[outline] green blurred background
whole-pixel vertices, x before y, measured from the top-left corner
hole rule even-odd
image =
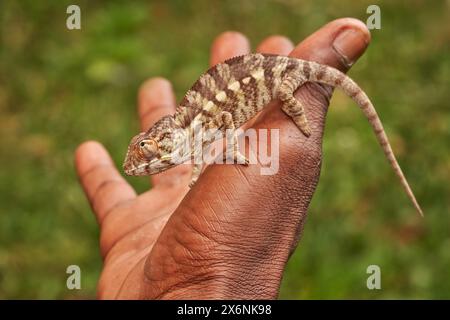
[[[312,202],[302,241],[289,263],[283,280],[280,297],[292,299],[321,298],[450,298],[450,225],[448,217],[450,205],[450,118],[449,101],[450,79],[450,1],[438,1],[231,1],[3,1],[0,1],[0,203],[0,298],[94,298],[101,265],[98,249],[98,227],[77,180],[73,164],[73,152],[78,144],[87,139],[100,140],[111,153],[116,164],[121,164],[129,139],[138,129],[135,109],[137,89],[144,80],[153,76],[163,76],[173,81],[178,99],[207,67],[210,44],[219,33],[230,29],[243,32],[251,39],[253,48],[265,37],[274,34],[284,34],[297,42],[334,18],[349,16],[367,21],[367,5],[375,3],[381,7],[382,29],[372,31],[372,42],[367,52],[349,73],[368,93],[378,110],[400,162],[425,212],[426,219],[418,218],[378,146],[368,124],[354,103],[339,92],[332,100],[325,133],[323,169],[319,185]],[[82,291],[66,290],[66,266],[78,264],[82,271]],[[382,272],[382,290],[369,291],[366,287],[366,267],[372,264],[380,265]],[[78,4],[81,8],[82,30],[66,30],[66,9],[69,4]],[[147,188],[147,179],[128,179],[140,192]]]

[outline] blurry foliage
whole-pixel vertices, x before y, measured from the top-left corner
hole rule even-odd
[[[348,15],[366,21],[366,7],[374,1],[186,1],[16,1],[0,1],[0,203],[0,298],[94,298],[101,264],[97,247],[98,227],[80,187],[73,166],[73,153],[77,145],[87,139],[98,139],[108,148],[117,164],[121,163],[129,139],[138,129],[135,108],[137,89],[144,80],[153,76],[164,76],[172,81],[179,98],[207,66],[210,43],[219,33],[231,29],[243,32],[251,39],[253,46],[270,34],[285,34],[296,43],[330,20]],[[289,262],[282,285],[280,298],[450,298],[450,239],[449,235],[450,179],[450,112],[449,108],[450,64],[449,1],[375,1],[382,9],[382,29],[372,31],[372,42],[367,52],[349,73],[367,92],[375,104],[391,138],[404,170],[425,212],[426,219],[418,218],[383,156],[365,119],[351,100],[337,91],[331,103],[324,142],[324,158],[320,183],[312,202],[302,241]],[[75,292],[65,289],[65,268],[75,263],[82,268],[82,290]],[[70,31],[65,28],[66,6],[75,3],[81,6],[82,31]],[[365,271],[369,264],[378,264],[382,270],[382,291],[370,291],[365,287],[367,275]],[[147,179],[132,179],[132,183],[140,191],[145,190]]]

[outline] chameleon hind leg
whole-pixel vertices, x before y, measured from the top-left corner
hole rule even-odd
[[[292,118],[294,122],[301,131],[308,137],[311,135],[311,130],[308,123],[304,110],[304,106],[294,96],[294,91],[306,82],[306,81],[303,77],[299,76],[300,77],[288,77],[284,79],[280,86],[278,90],[278,97],[282,103],[282,109],[286,114]]]

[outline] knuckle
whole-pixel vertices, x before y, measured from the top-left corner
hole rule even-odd
[[[113,187],[117,187],[117,184],[122,184],[123,182],[122,180],[118,179],[107,179],[101,182],[93,193],[93,199],[95,200],[98,196],[100,194],[103,192],[108,192],[108,189]]]

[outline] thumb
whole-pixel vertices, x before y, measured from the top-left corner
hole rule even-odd
[[[301,42],[291,53],[290,56],[306,60],[313,61],[333,67],[343,72],[347,72],[350,68],[366,50],[371,38],[370,33],[365,24],[359,20],[351,18],[341,18],[333,21],[327,24]],[[319,127],[320,138],[322,136],[324,121],[329,101],[332,91],[332,87],[320,85],[316,83],[310,83],[304,88],[297,90],[297,98],[303,102],[307,110],[308,116],[313,124]]]

